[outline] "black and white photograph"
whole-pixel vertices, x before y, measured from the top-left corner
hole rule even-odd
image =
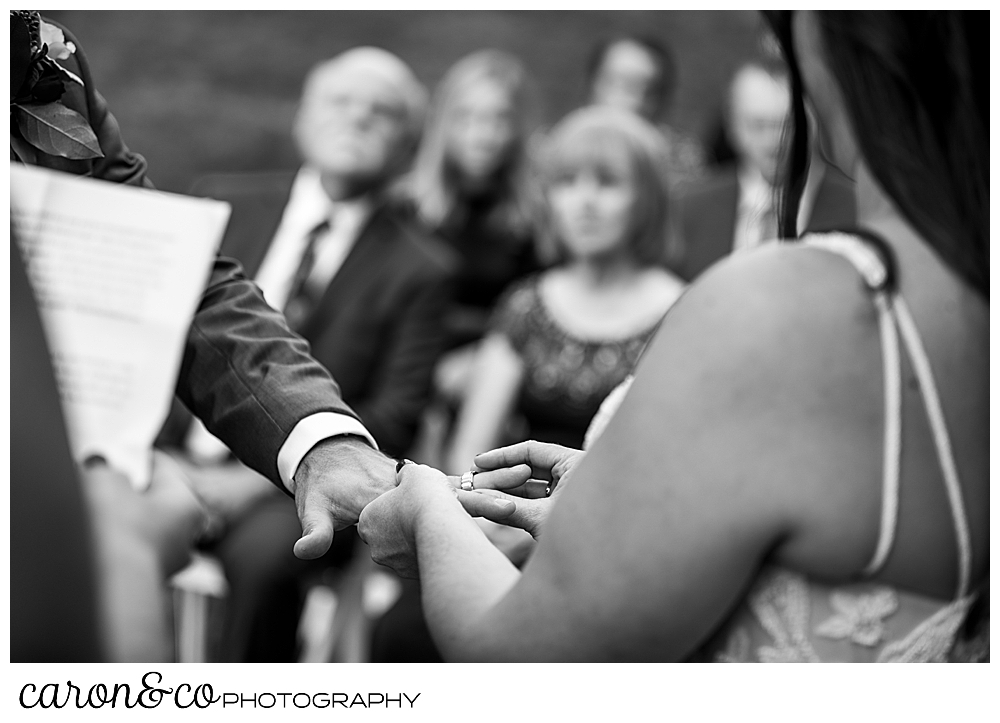
[[[365,687],[365,671],[437,668],[278,666],[301,663],[989,662],[989,190],[990,12],[974,10],[677,10],[645,4],[639,9],[447,9],[11,10],[10,169],[10,662],[55,664],[14,668],[13,709],[151,706],[235,710],[298,708],[410,710],[445,704],[415,684]],[[531,673],[482,667],[441,676],[494,693],[533,685]],[[350,670],[354,687],[295,688],[296,669],[334,681]],[[251,681],[244,690],[202,684],[216,669]],[[174,663],[265,663],[269,668],[170,667]],[[962,697],[981,700],[977,674]]]

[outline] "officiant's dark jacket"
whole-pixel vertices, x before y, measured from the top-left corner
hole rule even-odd
[[[679,196],[676,205],[676,225],[681,237],[681,258],[672,267],[685,281],[692,281],[707,268],[730,253],[733,248],[739,193],[739,186],[736,165],[731,165],[708,178],[694,184]],[[811,232],[853,228],[856,224],[856,206],[853,193],[853,184],[837,170],[827,167],[820,183],[806,227]]]
[[[423,409],[429,401],[435,365],[447,342],[443,319],[451,298],[457,258],[451,249],[383,202],[378,204],[316,306],[298,330],[310,343],[312,355],[337,379],[343,397],[386,453],[401,457],[410,447]],[[256,275],[271,244],[289,198],[295,172],[216,175],[198,181],[193,193],[230,202],[232,214],[221,252],[240,261],[250,277]]]
[[[215,262],[187,338],[177,386],[178,397],[244,462],[282,487],[277,467],[277,453],[296,423],[310,414],[331,411],[358,417],[342,400],[339,388],[325,368],[308,355],[308,343],[290,332],[283,316],[266,305],[261,294],[235,260],[219,257]],[[82,79],[83,85],[70,81],[60,103],[83,115],[94,131],[105,158],[71,161],[38,151],[26,160],[31,164],[118,183],[150,187],[144,158],[128,149],[104,98],[96,91],[84,51],[74,36],[63,27],[66,39],[74,43],[77,52],[59,63]],[[15,160],[13,145],[21,140],[12,135],[11,161]]]

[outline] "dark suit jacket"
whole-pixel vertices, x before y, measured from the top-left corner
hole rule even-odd
[[[731,252],[733,247],[739,190],[736,166],[732,166],[695,185],[679,197],[676,207],[677,219],[676,225],[681,236],[682,256],[673,269],[686,281],[691,281],[708,267]],[[819,187],[806,229],[812,232],[853,228],[856,224],[856,212],[852,183],[835,169],[827,167]]]
[[[299,331],[310,342],[312,355],[327,368],[340,385],[344,401],[352,407],[384,451],[397,457],[403,454],[412,442],[419,418],[430,397],[433,368],[446,343],[443,320],[451,295],[457,257],[448,247],[382,204],[374,211],[312,314]],[[208,176],[196,185],[195,193],[230,202],[234,210],[221,252],[240,260],[249,275],[255,275],[268,251],[288,200],[295,174],[288,172]]]
[[[314,412],[333,411],[356,416],[342,400],[339,389],[324,367],[309,356],[307,343],[289,331],[283,316],[268,307],[256,286],[246,278],[237,262],[219,256],[216,261],[189,332],[178,380],[177,395],[243,462],[281,485],[276,461],[278,451],[297,422]],[[83,86],[70,82],[60,102],[84,116],[94,130],[105,158],[70,162],[38,151],[31,164],[114,182],[153,187],[146,177],[146,161],[124,145],[117,123],[93,83],[83,49],[73,35],[63,28],[67,39],[76,44],[76,52],[61,64],[81,78]]]

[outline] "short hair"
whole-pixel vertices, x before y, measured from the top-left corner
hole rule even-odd
[[[590,165],[599,166],[608,162],[610,154],[624,151],[637,194],[628,243],[635,260],[643,265],[654,265],[663,261],[667,250],[668,226],[668,185],[667,150],[664,138],[648,121],[621,109],[599,106],[588,106],[571,113],[555,126],[543,143],[538,163],[538,173],[543,195],[565,172]],[[542,206],[539,222],[539,256],[546,261],[555,262],[565,260],[565,251],[554,230],[547,201]]]
[[[492,49],[484,49],[463,57],[450,68],[435,90],[413,169],[403,193],[411,198],[421,218],[432,227],[438,227],[453,209],[457,198],[455,175],[449,172],[448,137],[456,106],[468,89],[485,82],[497,84],[509,97],[513,105],[516,128],[513,141],[499,179],[502,200],[497,209],[497,221],[508,230],[525,231],[529,225],[533,206],[528,151],[529,140],[538,123],[538,101],[528,73],[522,62],[509,53]]]
[[[652,57],[658,69],[654,90],[655,105],[654,118],[658,118],[670,104],[677,82],[677,68],[673,52],[665,42],[646,35],[630,34],[610,38],[601,43],[592,50],[587,62],[587,73],[586,77],[588,98],[598,74],[612,48],[623,43],[631,43],[639,46]]]
[[[355,67],[378,73],[394,87],[403,103],[406,114],[407,139],[411,145],[416,144],[421,135],[428,102],[428,94],[426,89],[406,63],[396,55],[384,49],[372,46],[360,46],[349,50],[314,65],[307,74],[303,84],[302,98],[306,97],[321,77],[333,70],[341,70]]]
[[[726,101],[725,105],[727,116],[732,114],[733,100],[738,83],[751,71],[755,71],[768,75],[774,82],[787,86],[791,83],[788,67],[781,61],[764,58],[754,58],[742,62],[733,73],[726,89]]]

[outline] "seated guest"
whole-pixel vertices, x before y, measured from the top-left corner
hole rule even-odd
[[[453,348],[479,340],[486,329],[489,313],[500,294],[513,280],[536,269],[531,223],[533,200],[529,174],[528,143],[538,118],[526,68],[515,57],[497,50],[481,50],[464,57],[451,67],[435,90],[413,168],[400,187],[401,196],[412,206],[418,218],[457,251],[461,260],[454,300],[445,319]]]
[[[715,261],[731,253],[748,249],[777,238],[777,191],[783,129],[791,107],[791,95],[787,71],[783,66],[753,62],[744,65],[735,74],[729,89],[726,136],[736,156],[736,161],[689,188],[679,196],[677,204],[677,226],[680,236],[681,259],[674,267],[685,280],[691,281]],[[799,228],[808,232],[854,226],[855,206],[851,183],[841,172],[827,166],[815,152],[799,209]]]
[[[617,109],[590,107],[572,113],[554,128],[542,151],[541,171],[549,238],[563,261],[554,268],[515,283],[499,302],[489,331],[480,348],[468,393],[462,407],[448,462],[453,473],[467,469],[474,455],[507,440],[506,423],[515,415],[527,423],[518,436],[580,447],[589,423],[605,398],[631,371],[664,314],[682,292],[683,284],[658,264],[667,225],[667,196],[662,137],[640,117]],[[377,662],[419,662],[439,659],[422,620],[418,587],[407,584],[400,599],[374,629],[373,654]],[[522,534],[501,537],[490,528],[493,541],[514,561],[521,563],[530,551],[531,538]]]
[[[560,262],[556,267],[513,284],[498,305],[489,331],[479,353],[470,390],[462,409],[447,466],[456,473],[467,467],[473,455],[505,440],[504,428],[511,415],[522,416],[527,423],[523,437],[581,447],[587,426],[607,394],[630,373],[650,335],[683,288],[682,282],[657,265],[667,221],[667,193],[661,139],[654,128],[637,116],[612,108],[590,107],[571,114],[552,131],[540,161],[548,238]]]
[[[676,84],[676,65],[672,53],[663,42],[649,37],[628,36],[604,42],[593,51],[587,68],[588,99],[593,104],[617,107],[637,114],[658,126],[665,139],[670,187],[675,189],[702,177],[705,161],[705,154],[700,142],[664,122],[669,110]]]
[[[457,410],[467,386],[477,346],[486,329],[488,317],[497,298],[512,281],[538,269],[531,227],[533,197],[529,172],[528,145],[537,120],[537,103],[525,68],[518,59],[502,51],[486,49],[472,53],[458,61],[445,75],[433,95],[424,134],[417,152],[413,170],[403,180],[398,189],[403,203],[425,224],[457,251],[461,261],[453,300],[443,319],[449,335],[448,351],[439,362],[435,375],[435,403],[426,411],[418,455],[438,462],[451,432]]]
[[[290,326],[310,343],[311,354],[336,377],[342,394],[386,453],[400,457],[412,443],[419,416],[429,398],[433,369],[446,341],[442,323],[449,301],[454,259],[449,249],[394,213],[386,201],[385,187],[407,165],[420,132],[426,92],[403,61],[379,48],[356,48],[316,66],[307,77],[293,133],[304,164],[298,171],[209,177],[197,187],[198,193],[229,201],[234,209],[222,250],[241,261],[260,286],[268,303],[284,311]],[[300,529],[293,504],[282,496],[265,494],[263,484],[252,485],[255,473],[234,461],[210,462],[212,442],[199,426],[193,426],[180,444],[195,490],[229,511],[225,535],[212,547],[222,560],[233,594],[223,644],[226,660],[294,660],[296,626],[302,603],[300,577],[315,566],[298,562],[283,541],[294,541]],[[352,536],[338,535],[334,553],[323,564],[344,559]]]

